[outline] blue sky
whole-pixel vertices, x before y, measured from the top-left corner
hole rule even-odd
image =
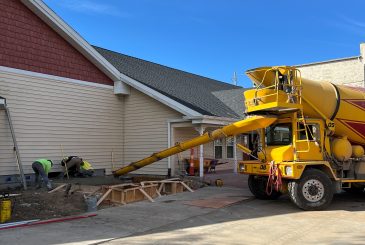
[[[260,66],[275,65],[291,65],[359,55],[359,43],[365,40],[365,16],[362,12],[365,8],[365,1],[361,0],[336,1],[332,0],[275,0],[257,1],[251,0],[88,0],[44,0],[51,8],[86,39],[89,43],[129,55],[226,82],[231,82],[233,72],[237,72],[239,85],[246,87],[251,85],[243,72],[248,69]]]

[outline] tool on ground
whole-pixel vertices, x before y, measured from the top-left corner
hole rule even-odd
[[[65,189],[64,194],[65,192],[64,196],[67,197],[71,195],[73,193],[71,192],[72,184],[70,183],[68,183]]]
[[[67,176],[67,179],[69,179],[69,177],[67,164],[65,161],[65,167],[64,165],[65,172]],[[63,150],[63,146],[61,143],[60,148],[61,146],[62,159],[65,159],[64,148]]]
[[[190,151],[190,159],[189,174],[190,176],[194,176],[195,175],[194,171],[195,173],[194,162],[194,148],[191,148]]]
[[[67,185],[68,184],[63,184],[59,186],[48,192],[48,193],[52,193],[57,191],[61,189]]]
[[[224,183],[222,179],[216,179],[215,181],[215,185],[218,187],[222,187]]]

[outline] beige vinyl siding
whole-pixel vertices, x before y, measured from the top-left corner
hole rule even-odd
[[[124,141],[124,165],[125,165],[150,155],[155,152],[165,149],[168,145],[168,129],[167,119],[180,119],[183,115],[134,89],[131,89],[131,94],[125,98]],[[139,174],[167,175],[167,159],[159,161],[134,172],[134,173]]]
[[[97,169],[106,169],[106,174],[111,173],[111,152],[114,151],[114,162],[121,162],[122,158],[121,154],[123,145],[122,138],[123,114],[122,99],[114,95],[112,88],[97,87],[45,78],[38,78],[25,75],[19,75],[0,73],[0,95],[6,98],[11,113],[25,173],[31,173],[31,163],[38,158],[49,158],[56,163],[54,170],[60,170],[59,162],[62,158],[61,145],[63,145],[64,155],[78,155],[89,161]],[[4,111],[0,111],[0,175],[18,174],[14,157],[10,132],[6,119]]]

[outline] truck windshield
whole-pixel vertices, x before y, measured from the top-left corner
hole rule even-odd
[[[265,139],[268,146],[279,145],[288,145],[292,143],[292,126],[289,122],[284,124],[279,124],[273,125],[267,128],[266,131],[266,135]]]

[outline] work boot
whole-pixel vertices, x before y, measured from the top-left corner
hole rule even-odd
[[[46,186],[47,186],[47,188],[49,191],[53,189],[51,183],[49,181]]]
[[[42,187],[41,184],[36,184],[35,189],[40,189]]]

